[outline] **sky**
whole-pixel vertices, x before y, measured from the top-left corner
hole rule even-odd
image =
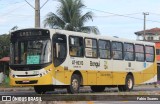
[[[89,21],[84,25],[89,26],[97,26],[100,31],[100,34],[103,35],[112,36],[116,36],[120,38],[124,38],[136,40],[136,35],[133,33],[135,32],[143,30],[144,22],[144,17],[143,12],[148,12],[149,14],[150,15],[146,15],[146,29],[150,29],[152,28],[159,27],[160,29],[160,0],[83,0],[83,2],[86,7],[85,9],[84,7],[84,13],[88,11],[92,11],[94,14],[93,21]],[[18,26],[18,29],[35,27],[34,26],[34,10],[31,6],[27,4],[25,0],[0,0],[0,34],[9,33],[12,27],[17,26]],[[56,13],[57,8],[59,4],[57,0],[48,0],[48,1],[41,9],[41,25],[42,29],[44,26],[43,22],[46,16],[49,12],[53,12]],[[36,0],[27,0],[30,4],[34,6],[34,1]],[[40,0],[41,7],[47,0]]]

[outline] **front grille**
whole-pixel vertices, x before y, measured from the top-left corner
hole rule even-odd
[[[48,63],[42,64],[35,65],[37,64],[33,65],[35,64],[27,65],[10,65],[10,68],[15,71],[28,71],[35,70],[39,70],[50,65],[52,62]]]
[[[15,75],[18,77],[31,77],[38,76],[40,74],[36,74],[32,75]]]
[[[13,65],[9,67],[12,68],[10,69],[17,71],[27,71],[34,70],[38,70],[43,68],[44,67],[39,65],[35,66],[36,65],[30,66],[23,66],[25,65],[19,66],[15,66],[17,65],[13,66]]]
[[[24,81],[15,81],[16,84],[35,84],[39,81],[37,80],[33,80],[31,81],[26,81],[28,82]]]

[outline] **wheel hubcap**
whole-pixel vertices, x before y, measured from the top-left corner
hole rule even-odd
[[[129,79],[128,82],[128,88],[131,89],[133,85],[133,83],[131,79]]]
[[[72,86],[74,90],[78,90],[78,83],[77,79],[74,79],[72,82]]]

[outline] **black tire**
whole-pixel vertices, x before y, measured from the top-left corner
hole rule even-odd
[[[73,74],[71,78],[71,83],[67,88],[67,92],[72,94],[80,92],[79,91],[80,85],[80,81],[81,81],[79,76],[75,74]]]
[[[105,86],[91,86],[91,90],[94,92],[103,92],[105,90]]]
[[[127,75],[125,82],[125,85],[119,85],[118,87],[119,91],[129,91],[133,90],[134,83],[134,79],[132,75]]]
[[[120,92],[123,92],[124,90],[124,85],[119,85],[118,88]]]
[[[42,86],[34,86],[34,89],[37,94],[45,94],[46,90],[46,88]]]

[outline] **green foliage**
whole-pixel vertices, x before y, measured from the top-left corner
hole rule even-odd
[[[10,40],[10,36],[7,34],[2,34],[4,35],[0,35],[0,58],[7,56],[9,56],[9,52]]]
[[[9,88],[11,86],[9,84],[10,80],[8,76],[6,76],[6,77],[2,83],[0,84],[0,88]]]
[[[51,28],[63,29],[72,31],[76,31],[88,33],[92,33],[99,34],[99,31],[97,27],[95,26],[85,26],[85,24],[88,20],[92,20],[93,22],[93,14],[92,12],[88,12],[84,14],[82,10],[85,6],[82,2],[81,0],[59,0],[57,1],[61,4],[60,5],[57,9],[57,13],[56,14],[51,12],[49,13],[48,14],[45,20],[44,21],[44,25],[45,27],[48,26]]]

